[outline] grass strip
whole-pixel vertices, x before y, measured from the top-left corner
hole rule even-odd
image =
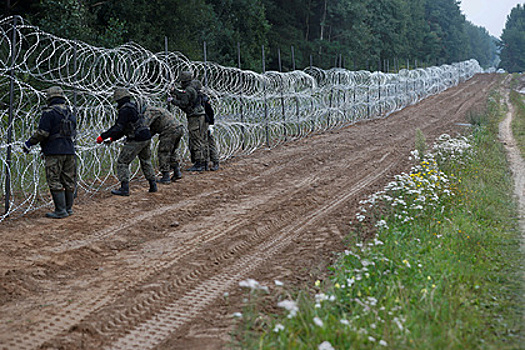
[[[513,134],[516,141],[522,157],[525,159],[525,95],[519,93],[513,90],[511,90],[510,96],[512,104],[514,105],[515,114],[511,125]]]
[[[252,280],[249,301],[244,309],[233,337],[232,347],[246,349],[495,349],[518,349],[525,343],[522,332],[523,303],[522,262],[516,204],[512,196],[512,182],[502,145],[497,142],[498,124],[503,114],[501,97],[494,94],[489,99],[486,111],[474,126],[472,136],[453,138],[444,134],[427,153],[413,151],[414,166],[410,172],[398,175],[386,188],[363,201],[347,249],[330,269],[329,277],[305,290],[292,290],[272,296],[274,289],[262,288]],[[265,313],[263,304],[269,300],[277,300],[275,312]],[[421,134],[416,142],[416,147],[422,149]]]

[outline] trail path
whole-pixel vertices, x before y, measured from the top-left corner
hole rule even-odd
[[[523,254],[525,254],[525,161],[522,157],[519,149],[513,135],[511,126],[515,112],[514,106],[510,101],[509,90],[505,89],[505,98],[508,109],[505,119],[500,123],[499,130],[499,136],[507,151],[510,166],[514,179],[514,192],[517,198],[519,205],[519,220],[522,234],[521,247]],[[525,285],[525,271],[523,277],[523,282]],[[523,92],[523,86],[521,88]]]
[[[131,197],[113,197],[107,192],[90,199],[83,199],[75,207],[75,215],[64,220],[48,220],[41,212],[0,224],[0,349],[219,349],[229,338],[233,312],[240,311],[242,296],[238,282],[251,277],[273,288],[276,278],[291,286],[309,283],[324,270],[336,251],[343,249],[343,242],[361,199],[383,187],[393,175],[409,169],[408,157],[414,146],[416,128],[421,129],[429,143],[443,133],[456,134],[464,129],[468,111],[482,108],[490,90],[498,85],[501,79],[500,75],[479,75],[468,81],[381,120],[362,122],[350,127],[292,142],[272,150],[261,150],[247,157],[234,159],[224,164],[220,171],[193,175],[185,173],[181,182],[161,187],[159,193],[149,194],[144,183],[131,183]]]

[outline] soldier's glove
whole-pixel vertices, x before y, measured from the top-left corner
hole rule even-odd
[[[24,153],[27,154],[30,152],[30,149],[32,145],[29,140],[25,142],[24,143],[22,147]]]
[[[208,130],[211,135],[213,135],[214,131],[214,125],[209,125]]]
[[[98,136],[96,140],[97,145],[98,144],[102,144],[100,143],[104,142],[104,139],[100,136]]]

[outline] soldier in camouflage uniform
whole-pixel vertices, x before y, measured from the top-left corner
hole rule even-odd
[[[129,189],[130,173],[129,166],[134,159],[138,156],[141,168],[150,185],[149,192],[157,192],[157,188],[154,169],[151,160],[151,133],[143,118],[140,116],[135,103],[131,101],[131,96],[128,90],[121,88],[116,88],[114,92],[113,99],[117,102],[118,116],[114,125],[108,130],[102,133],[95,141],[100,144],[103,142],[110,143],[126,136],[126,139],[120,153],[117,163],[117,176],[122,184],[119,189],[110,191],[113,195],[129,196]]]
[[[53,86],[46,90],[48,106],[43,110],[38,128],[34,134],[23,145],[23,149],[25,153],[29,153],[31,147],[39,143],[45,158],[46,179],[52,196],[55,207],[54,212],[47,213],[46,217],[58,219],[66,217],[73,214],[72,208],[76,183],[76,172],[75,149],[73,140],[76,135],[76,118],[69,108],[66,104],[65,96],[63,90],[57,86]]]
[[[182,71],[180,77],[180,83],[183,90],[173,89],[170,92],[170,101],[181,109],[186,113],[188,121],[189,143],[189,147],[194,163],[194,164],[188,171],[205,171],[205,149],[204,149],[206,133],[205,120],[205,111],[198,98],[198,94],[194,87],[190,85],[193,77],[191,72],[187,71]]]
[[[180,171],[178,150],[181,138],[184,132],[183,125],[179,123],[169,111],[163,108],[151,106],[146,106],[144,113],[145,122],[149,127],[152,135],[159,134],[159,139],[158,152],[159,166],[162,176],[159,182],[165,184],[170,184],[170,168],[174,171],[171,181],[175,181],[183,177]]]
[[[204,108],[205,112],[205,131],[206,129],[204,145],[205,157],[205,170],[215,171],[219,169],[219,160],[214,133],[214,112],[210,100],[208,96],[202,92],[202,83],[198,80],[191,80],[193,81],[189,84],[192,85],[201,97],[201,102]],[[209,162],[211,161],[212,165],[213,166],[209,167]]]

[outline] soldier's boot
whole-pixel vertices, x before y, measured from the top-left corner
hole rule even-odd
[[[162,171],[162,176],[158,181],[159,183],[164,184],[170,184],[171,180],[170,179],[170,172],[168,171],[164,171],[163,173]]]
[[[51,191],[52,196],[55,207],[55,211],[50,213],[46,213],[46,217],[50,218],[59,219],[69,216],[66,210],[66,201],[65,192],[63,191]]]
[[[72,191],[65,190],[66,209],[68,215],[73,215],[73,211],[72,208],[74,201],[74,192]]]
[[[207,161],[205,161],[204,164],[204,169],[205,171],[209,171],[210,170],[209,166],[209,162]]]
[[[175,181],[181,179],[182,177],[182,173],[181,173],[179,164],[178,164],[174,166],[173,167],[173,175],[171,179],[171,181]]]
[[[212,171],[217,171],[219,168],[219,161],[215,161],[211,163],[213,164],[212,165],[210,169]]]
[[[190,168],[186,170],[191,172],[195,171],[200,172],[204,171],[205,167],[204,166],[204,162],[198,161]]]
[[[116,190],[112,190],[111,193],[115,195],[124,196],[129,196],[130,192],[129,191],[129,182],[125,181],[123,181],[121,182],[121,186],[120,188]]]
[[[157,186],[156,181],[155,179],[151,180],[147,180],[149,181],[150,188],[149,186],[149,191],[150,193],[157,192],[158,190]],[[168,174],[168,179],[169,177],[169,172]]]

